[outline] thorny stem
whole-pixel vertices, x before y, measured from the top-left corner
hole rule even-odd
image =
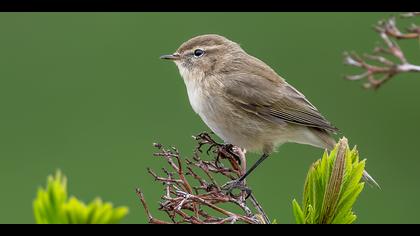
[[[344,63],[354,67],[362,68],[364,72],[357,75],[346,76],[345,78],[349,80],[360,80],[365,79],[368,81],[364,85],[365,88],[372,89],[378,89],[385,83],[394,77],[399,74],[411,72],[420,72],[420,66],[412,64],[407,60],[403,51],[396,42],[395,40],[410,39],[420,39],[420,27],[414,24],[405,31],[408,31],[404,33],[396,26],[396,17],[389,18],[391,19],[379,21],[375,28],[387,48],[379,47],[374,48],[374,55],[366,54],[362,57],[361,57],[355,53],[344,52]],[[403,17],[410,17],[419,16],[420,12],[413,12],[400,15]],[[399,62],[394,62],[383,55],[386,55],[398,59]],[[365,60],[376,62],[380,65],[373,65]]]
[[[153,156],[165,158],[174,173],[162,168],[167,177],[158,176],[152,169],[148,168],[148,172],[156,181],[165,185],[164,193],[161,199],[159,210],[165,212],[169,217],[171,222],[160,220],[153,217],[145,200],[143,193],[138,188],[136,191],[139,198],[149,220],[149,223],[156,224],[189,223],[194,224],[214,224],[235,223],[239,222],[251,224],[270,223],[269,219],[255,197],[252,193],[249,200],[252,204],[252,209],[248,206],[248,202],[241,193],[237,196],[224,192],[216,180],[222,177],[228,181],[239,178],[245,171],[240,168],[245,166],[245,152],[237,152],[238,148],[233,146],[220,144],[214,141],[209,134],[203,133],[193,138],[197,141],[197,146],[194,152],[192,159],[181,160],[180,154],[176,148],[166,149],[162,144],[153,144],[159,151]],[[202,160],[203,152],[202,148],[208,146],[207,155],[214,157],[210,160]],[[239,210],[233,211],[225,209],[227,203],[237,206]],[[194,186],[187,176],[191,176],[195,183]],[[224,216],[220,218],[220,214]]]

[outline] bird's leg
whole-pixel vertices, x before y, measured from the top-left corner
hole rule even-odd
[[[246,173],[237,180],[239,182],[241,182],[246,179],[246,177],[250,175],[263,161],[269,157],[269,154],[264,153],[256,162]]]
[[[239,164],[238,168],[239,172],[239,176],[241,176],[245,174],[247,170],[246,165],[246,150],[244,149],[242,149],[236,146],[235,145],[232,149],[235,153],[239,159],[240,161],[238,162]],[[242,186],[246,186],[246,180],[243,180],[241,184],[243,185],[239,187],[241,187],[242,190],[241,193],[242,194],[237,196],[241,198],[239,199],[243,202],[250,196],[251,192],[251,190]]]
[[[241,170],[241,175],[244,175],[246,171],[246,150],[244,149],[242,149],[236,146],[234,146],[233,149],[232,149],[238,158],[239,161],[237,162],[240,164]]]
[[[244,185],[244,181],[248,175],[249,176],[265,159],[269,158],[269,154],[264,153],[250,169],[243,175],[238,179],[227,183],[223,186],[222,185],[222,189],[226,192],[231,194],[232,192],[232,190],[237,189],[244,190],[246,191],[248,196],[250,195],[251,191],[251,190]]]

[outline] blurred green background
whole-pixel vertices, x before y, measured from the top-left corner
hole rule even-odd
[[[346,50],[369,52],[380,39],[371,27],[377,20],[388,17],[391,13],[0,13],[0,188],[0,223],[33,223],[32,203],[38,187],[45,185],[47,175],[59,168],[68,176],[70,192],[87,202],[98,196],[117,205],[130,206],[130,213],[123,223],[146,223],[146,218],[133,189],[141,187],[154,212],[162,189],[145,171],[146,166],[158,169],[165,162],[152,158],[153,142],[178,146],[184,155],[189,156],[195,144],[190,136],[208,129],[190,107],[184,85],[174,64],[158,60],[161,54],[174,52],[183,41],[200,34],[215,33],[223,35],[241,44],[245,50],[263,60],[302,92],[349,138],[351,145],[357,145],[363,158],[368,158],[367,168],[382,186],[382,191],[366,187],[354,209],[359,217],[357,223],[420,223],[418,201],[420,197],[419,178],[420,157],[418,153],[418,132],[420,128],[419,92],[420,78],[417,74],[399,76],[376,92],[363,90],[360,83],[342,80],[343,75],[359,71],[342,65],[342,52]],[[301,199],[303,185],[309,165],[322,156],[322,150],[303,145],[287,144],[247,180],[270,216],[280,223],[294,223],[291,205],[292,198]],[[420,63],[420,44],[414,40],[400,43],[413,63]],[[251,163],[256,159],[256,155],[250,155]]]

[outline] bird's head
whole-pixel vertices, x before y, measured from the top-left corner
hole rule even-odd
[[[192,77],[198,77],[221,72],[228,67],[232,62],[236,60],[243,51],[238,44],[222,36],[214,34],[208,34],[206,35],[201,35],[193,38],[183,43],[175,53],[161,56],[161,59],[171,60],[175,62],[184,78],[194,74]]]

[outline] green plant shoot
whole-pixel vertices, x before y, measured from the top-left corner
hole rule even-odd
[[[360,161],[358,152],[355,146],[351,151],[349,148],[347,138],[342,138],[331,153],[325,152],[321,160],[316,161],[311,167],[309,171],[305,182],[302,206],[295,200],[293,200],[293,213],[298,224],[351,224],[356,220],[356,216],[352,210],[354,203],[364,187],[364,183],[361,181],[365,165],[365,160]]]
[[[87,205],[79,200],[75,197],[68,197],[67,186],[67,178],[59,171],[57,171],[55,176],[48,176],[47,185],[45,189],[41,188],[38,191],[37,196],[33,203],[35,222],[38,224],[114,224],[120,222],[128,213],[128,208],[122,207],[114,208],[111,203],[104,203],[99,197]]]

